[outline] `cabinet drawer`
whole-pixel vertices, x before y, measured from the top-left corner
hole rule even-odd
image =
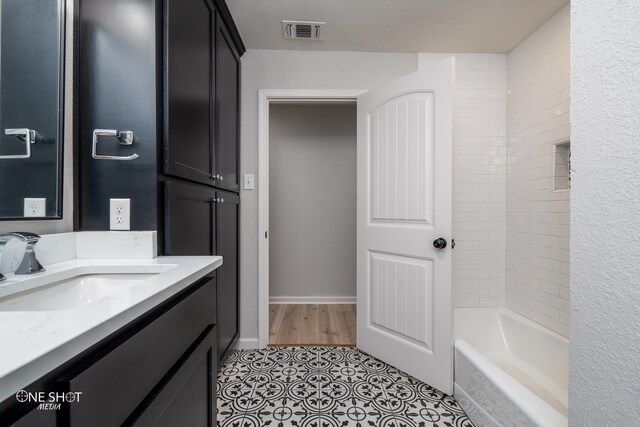
[[[211,426],[215,423],[216,405],[215,387],[216,361],[215,341],[216,343],[215,326],[206,336],[153,398],[142,414],[132,424],[137,427],[164,426],[168,427],[179,426]]]
[[[215,280],[211,279],[202,284],[195,284],[198,288],[109,353],[97,360],[87,369],[69,381],[69,390],[82,392],[82,397],[79,403],[70,406],[69,411],[71,425],[112,426],[121,424],[136,408],[209,325],[213,324],[215,315]]]

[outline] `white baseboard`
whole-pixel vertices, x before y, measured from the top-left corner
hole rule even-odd
[[[236,349],[240,350],[251,349],[256,349],[260,348],[258,338],[239,338],[236,345]]]
[[[269,297],[269,303],[272,304],[356,304],[356,296],[350,297],[331,296],[327,297],[323,296],[301,297],[288,297]]]

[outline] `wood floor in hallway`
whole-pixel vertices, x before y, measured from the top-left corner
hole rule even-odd
[[[269,319],[269,346],[304,346],[311,345],[356,346],[356,304],[270,304]]]

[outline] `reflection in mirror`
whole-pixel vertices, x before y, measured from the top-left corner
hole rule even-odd
[[[35,219],[60,218],[62,214],[62,156],[63,98],[64,0],[0,0],[0,219],[31,218]]]

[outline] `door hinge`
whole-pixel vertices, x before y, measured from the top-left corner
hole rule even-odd
[[[268,237],[268,231],[265,231],[264,235],[266,240]]]

